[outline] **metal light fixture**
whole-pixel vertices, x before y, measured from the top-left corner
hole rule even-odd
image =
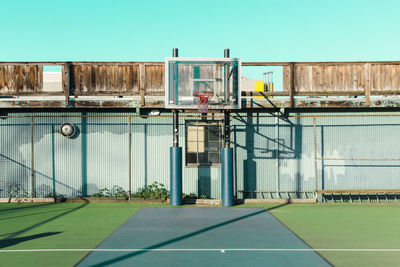
[[[149,115],[156,116],[160,115],[160,110],[156,109],[154,109],[150,111]]]
[[[73,124],[69,123],[65,123],[61,125],[60,129],[60,133],[64,136],[69,138],[73,137],[76,133],[77,132],[75,126]]]

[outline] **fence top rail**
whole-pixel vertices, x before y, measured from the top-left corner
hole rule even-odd
[[[166,63],[162,62],[138,61],[49,61],[27,62],[10,62],[0,61],[0,66],[3,65],[62,65],[66,64],[79,65],[117,65],[115,64],[122,65],[135,65],[139,64],[150,65],[163,65]]]
[[[162,65],[166,64],[162,61],[36,61],[38,62],[30,61],[0,61],[0,65],[61,65],[69,63],[75,65],[111,65],[115,64],[128,65],[134,64],[157,65]],[[316,62],[297,62],[242,62],[242,66],[279,66],[298,65],[319,66],[350,65],[362,65],[366,64],[379,65],[400,65],[400,61],[338,61]]]
[[[347,190],[343,189],[345,190],[318,190],[314,191],[317,193],[324,194],[364,194],[373,193],[371,194],[380,193],[387,194],[400,193],[400,189],[356,189],[351,189]]]
[[[366,64],[379,65],[400,65],[400,61],[328,61],[326,62],[242,62],[243,67],[244,66],[280,66],[297,65],[318,66],[326,66],[345,65],[362,65]]]
[[[107,114],[99,115],[72,115],[68,114],[62,115],[43,115],[39,114],[29,115],[0,115],[0,119],[11,118],[54,118],[77,117],[75,118],[84,117],[127,117],[125,118],[134,117],[173,117],[172,112],[171,114],[151,115],[146,115],[144,114],[140,115],[136,114],[128,115],[111,115]],[[317,115],[289,115],[284,118],[295,118],[299,117],[310,118],[333,117],[400,117],[400,114],[341,114],[321,115],[315,114]],[[180,114],[180,117],[189,118],[207,118],[205,117],[214,118],[223,118],[225,115],[212,115]],[[256,117],[268,117],[273,118],[278,116],[274,115],[258,115],[259,112],[253,112],[258,114],[256,116],[255,114],[249,115],[230,115],[231,118]],[[400,160],[400,159],[388,159],[391,160]],[[236,114],[241,112],[233,112]]]

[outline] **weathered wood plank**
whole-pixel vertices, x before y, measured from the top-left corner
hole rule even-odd
[[[4,88],[5,88],[4,75],[4,67],[2,66],[0,66],[0,91],[5,91]]]
[[[39,65],[38,68],[38,86],[36,90],[36,91],[40,91],[40,93],[43,89],[43,65]]]
[[[283,82],[282,80],[283,91],[290,91],[291,78],[291,73],[292,65],[287,65],[282,67],[282,72]]]
[[[145,66],[144,64],[140,64],[139,67],[139,88],[140,100],[140,104],[141,106],[145,106],[145,81],[146,75],[145,70]]]
[[[370,64],[366,64],[364,67],[364,71],[365,83],[364,82],[365,89],[366,106],[370,106],[370,102],[371,88],[371,66]]]
[[[131,67],[133,66],[124,66],[124,71],[125,75],[124,86],[126,92],[130,92],[132,91],[131,80],[132,78],[131,73],[132,75],[131,71]]]
[[[146,91],[163,91],[164,89],[164,68],[161,66],[146,65],[145,68],[146,75],[145,76],[145,85]]]

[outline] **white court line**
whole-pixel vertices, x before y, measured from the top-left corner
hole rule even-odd
[[[239,248],[235,249],[229,248],[221,248],[219,249],[18,249],[16,250],[0,249],[0,253],[11,252],[143,252],[163,252],[196,251],[194,252],[213,251],[223,252],[232,251],[253,251],[276,252],[316,252],[320,251],[335,252],[400,252],[400,249],[356,249],[358,248],[350,249],[341,248],[337,249],[311,249],[313,248],[305,249],[289,249],[281,248],[283,249],[275,248],[268,249],[256,248]]]

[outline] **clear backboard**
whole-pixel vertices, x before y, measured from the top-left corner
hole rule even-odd
[[[199,103],[203,103],[206,97],[208,100],[208,109],[241,109],[241,103],[240,79],[241,75],[241,63],[240,59],[234,58],[188,58],[172,57],[165,60],[165,107],[176,109],[199,109]],[[199,95],[204,97],[199,100]]]

